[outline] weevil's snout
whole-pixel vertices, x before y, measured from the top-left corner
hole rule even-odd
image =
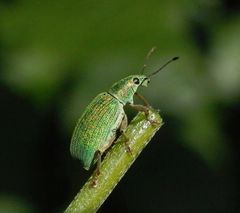
[[[145,78],[142,83],[141,85],[147,87],[150,82],[150,79],[149,78]]]

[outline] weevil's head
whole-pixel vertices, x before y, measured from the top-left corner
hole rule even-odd
[[[175,57],[168,61],[158,69],[155,71],[147,75],[132,75],[120,80],[120,81],[117,82],[110,88],[109,93],[115,97],[122,103],[124,104],[124,105],[128,103],[132,104],[133,102],[133,96],[136,92],[139,86],[147,86],[150,81],[150,77],[157,74],[160,71],[166,66],[173,61],[177,60],[180,57]]]
[[[109,92],[111,94],[124,104],[129,103],[133,103],[133,96],[137,90],[139,86],[144,86],[146,87],[150,81],[150,80],[147,76],[143,75],[132,75],[122,79],[114,84],[113,85],[110,89]]]

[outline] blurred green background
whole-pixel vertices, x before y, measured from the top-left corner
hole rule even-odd
[[[79,161],[72,159],[69,152],[69,144],[74,125],[86,106],[96,94],[107,90],[116,81],[131,74],[139,73],[147,53],[152,46],[158,47],[148,62],[146,72],[150,73],[174,56],[180,56],[180,60],[174,62],[153,78],[148,88],[142,88],[139,92],[144,95],[153,106],[160,109],[165,124],[141,155],[98,212],[145,212],[184,213],[188,212],[201,213],[211,212],[223,213],[240,212],[239,200],[240,160],[239,141],[240,91],[240,11],[239,0],[212,0],[133,1],[53,0],[49,1],[9,0],[0,0],[0,134],[1,138],[0,159],[0,212],[18,212],[22,213],[41,212],[62,212],[70,202],[91,173],[84,171]],[[125,108],[130,118],[137,112]]]

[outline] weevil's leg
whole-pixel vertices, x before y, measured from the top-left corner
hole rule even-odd
[[[100,174],[101,160],[101,155],[102,155],[100,151],[96,151],[97,163],[97,167],[95,173],[93,177],[92,184],[93,187],[96,187],[97,185],[97,179]]]
[[[138,111],[144,112],[147,118],[149,115],[149,107],[143,105],[133,104],[129,104],[129,106],[130,106],[134,109]]]
[[[124,117],[120,125],[120,131],[124,137],[125,139],[124,141],[127,151],[132,154],[131,150],[129,146],[129,139],[126,134],[125,131],[128,125],[128,119],[126,114],[124,114]]]
[[[149,122],[153,125],[159,124],[158,122],[151,120],[151,118],[149,116],[149,107],[142,105],[129,104],[131,107],[138,111],[144,112],[146,117]]]
[[[142,102],[143,100],[144,105],[149,108],[150,106],[150,104],[148,102],[143,96],[136,92],[134,95],[140,99]]]
[[[124,116],[120,125],[120,131],[124,132],[126,129],[128,125],[128,119],[126,114],[124,112]]]
[[[100,174],[101,160],[101,155],[100,151],[97,151],[97,166],[96,173],[98,177]]]

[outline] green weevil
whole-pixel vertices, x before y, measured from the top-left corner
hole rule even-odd
[[[101,93],[95,97],[87,107],[78,121],[74,130],[71,141],[70,150],[72,156],[78,159],[82,162],[84,168],[87,170],[98,161],[97,171],[99,172],[102,154],[109,148],[116,138],[116,131],[119,130],[125,135],[126,139],[126,146],[128,151],[131,152],[131,151],[127,144],[128,140],[127,137],[124,132],[128,124],[128,120],[123,108],[127,104],[139,111],[143,111],[146,115],[148,120],[151,121],[148,117],[148,111],[150,106],[144,98],[136,92],[139,86],[147,86],[150,81],[149,77],[156,74],[164,67],[172,61],[178,59],[178,57],[174,57],[157,70],[149,75],[131,75],[113,84],[109,91]],[[145,105],[137,105],[133,104],[133,96],[135,95],[141,99]]]

